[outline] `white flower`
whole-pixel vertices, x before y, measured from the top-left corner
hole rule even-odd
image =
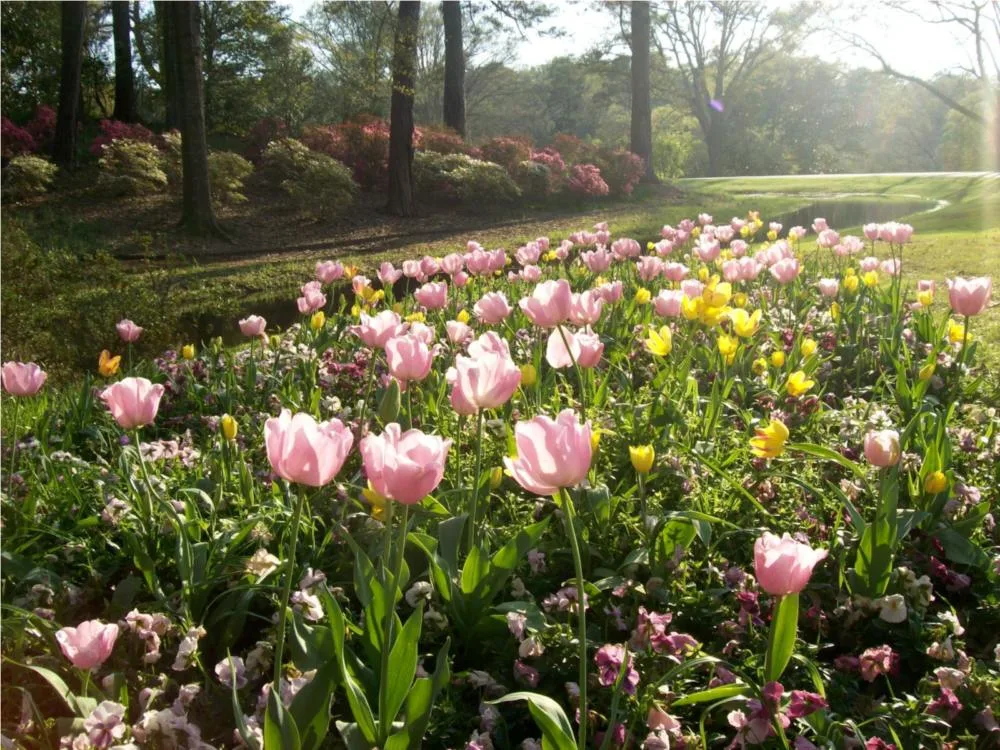
[[[879,615],[880,619],[889,623],[898,624],[906,621],[908,614],[904,596],[900,594],[895,594],[883,597],[876,602],[880,608]]]
[[[956,613],[950,610],[939,613],[939,620],[948,627],[953,635],[960,636],[965,633],[965,628],[962,626]]]
[[[933,671],[941,687],[953,690],[957,689],[965,681],[965,674],[959,670],[947,667],[939,667]]]
[[[421,601],[429,601],[433,591],[432,585],[426,581],[416,581],[405,594],[406,603],[412,608],[416,608]]]
[[[265,549],[261,548],[247,561],[246,567],[246,571],[261,578],[269,574],[279,567],[281,561]]]
[[[545,650],[542,644],[533,637],[529,637],[519,645],[518,653],[521,658],[535,658],[541,656]]]

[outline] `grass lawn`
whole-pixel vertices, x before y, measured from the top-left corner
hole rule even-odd
[[[4,355],[59,360],[56,375],[69,375],[87,366],[102,348],[117,345],[113,323],[125,315],[150,328],[147,354],[183,339],[235,333],[237,318],[256,311],[275,321],[291,320],[297,288],[310,277],[315,260],[335,258],[371,271],[382,261],[443,254],[462,248],[472,238],[486,246],[512,249],[542,234],[558,239],[600,221],[608,221],[615,236],[631,236],[643,242],[658,239],[660,226],[707,211],[721,221],[759,209],[762,218],[808,223],[814,215],[826,215],[838,232],[859,233],[862,220],[906,220],[917,229],[903,261],[907,278],[932,278],[942,282],[947,275],[995,275],[1000,268],[1000,181],[994,177],[888,175],[817,178],[736,178],[678,181],[675,190],[640,190],[631,201],[570,212],[527,213],[481,222],[462,214],[452,222],[436,217],[433,230],[410,235],[386,224],[365,233],[338,234],[333,226],[325,238],[313,227],[306,242],[289,226],[287,241],[280,250],[202,260],[170,255],[153,260],[118,261],[102,255],[79,257],[81,246],[101,247],[100,227],[89,223],[84,229],[64,214],[56,222],[37,212],[24,216],[9,210],[4,242]],[[1000,292],[995,292],[993,305],[972,330],[995,350],[1000,343]],[[48,275],[8,266],[10,236],[16,241],[37,243],[32,263],[46,269]],[[10,297],[40,306],[35,310],[15,309]],[[10,289],[12,278],[23,288]],[[895,210],[922,212],[896,215]],[[848,223],[834,223],[838,214]]]

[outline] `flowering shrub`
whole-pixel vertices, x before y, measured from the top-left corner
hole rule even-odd
[[[253,171],[253,165],[247,160],[235,153],[229,152],[211,151],[208,156],[209,177],[213,199],[224,204],[239,203],[244,202],[248,199],[242,194],[243,182]]]
[[[602,150],[596,162],[600,169],[601,175],[608,186],[608,191],[610,195],[618,197],[631,195],[633,190],[643,175],[644,167],[642,159],[629,151],[621,150],[608,151]]]
[[[550,192],[556,192],[561,188],[564,181],[567,169],[566,164],[561,155],[555,148],[548,146],[539,150],[533,150],[531,153],[531,161],[541,164],[547,167],[550,181]]]
[[[262,172],[275,184],[291,197],[299,208],[317,216],[332,217],[343,213],[355,200],[357,188],[347,168],[336,160],[324,154],[313,151],[295,139],[285,138],[270,142],[262,157]]]
[[[568,189],[575,194],[587,197],[607,196],[609,192],[608,184],[603,180],[601,170],[593,164],[574,165],[571,170],[567,185]]]
[[[550,147],[561,155],[566,164],[591,163],[597,160],[598,148],[593,144],[571,134],[559,133],[554,136]]]
[[[100,133],[92,142],[89,150],[92,155],[99,158],[104,154],[105,146],[117,140],[126,140],[145,143],[158,144],[158,137],[151,130],[140,124],[104,119],[99,122]]]
[[[247,144],[244,155],[253,164],[259,163],[264,151],[269,143],[274,140],[287,137],[289,133],[288,125],[281,117],[263,117],[251,128],[247,138]]]
[[[168,181],[164,166],[164,158],[156,146],[149,142],[124,139],[111,140],[103,146],[99,162],[100,174],[98,180],[98,187],[112,195],[139,195],[157,192],[167,187]]]
[[[38,150],[45,150],[49,148],[55,133],[57,112],[53,107],[42,104],[37,106],[32,119],[25,125],[25,129],[30,133]]]
[[[58,167],[47,160],[37,156],[27,154],[14,157],[3,170],[3,199],[16,201],[31,196],[42,194],[48,191],[58,172]]]
[[[809,749],[991,746],[997,737],[999,535],[994,518],[1000,427],[993,397],[1000,383],[980,357],[980,315],[993,300],[989,277],[909,280],[912,227],[896,223],[864,226],[865,240],[841,235],[817,218],[815,242],[798,228],[783,240],[752,213],[728,222],[704,212],[642,240],[618,236],[603,222],[562,238],[536,237],[508,255],[469,239],[441,258],[414,257],[364,273],[335,261],[309,262],[294,301],[299,321],[282,331],[257,314],[232,323],[248,346],[186,343],[147,362],[104,351],[89,382],[60,392],[36,362],[4,362],[3,634],[9,671],[29,699],[25,713],[4,719],[4,736],[25,746],[350,747],[694,748],[712,746]],[[292,180],[308,159],[347,168],[287,138],[267,147],[262,169]],[[128,319],[106,326],[118,352],[130,353],[154,321]],[[422,153],[428,173],[481,169],[465,156]]]
[[[385,186],[388,174],[389,126],[386,121],[378,118],[358,118],[352,121],[330,126],[314,126],[304,129],[301,140],[306,146],[340,161],[353,170],[355,181],[365,190],[379,189]]]
[[[534,201],[543,200],[549,196],[553,189],[553,181],[550,169],[547,165],[533,160],[520,162],[514,172],[514,179],[526,199]]]
[[[431,127],[425,126],[419,129],[420,135],[418,147],[426,151],[442,154],[461,154],[479,156],[478,150],[466,144],[458,133],[448,128],[442,127]]]
[[[504,169],[498,165],[460,154],[443,155],[430,152],[418,152],[415,156],[413,168],[415,186],[421,195],[433,198],[443,198],[447,200],[504,203],[516,200],[521,193],[517,185]]]
[[[28,130],[17,125],[4,115],[0,120],[0,142],[2,142],[2,157],[9,158],[19,155],[34,153],[37,148],[36,142]]]
[[[502,136],[490,139],[480,146],[480,153],[483,159],[503,166],[509,173],[513,173],[521,162],[529,159],[531,152],[531,141],[526,137],[510,137]]]

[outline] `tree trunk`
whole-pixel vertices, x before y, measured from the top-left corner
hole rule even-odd
[[[412,173],[414,124],[413,119],[414,85],[420,5],[419,0],[403,0],[399,3],[398,22],[395,36],[393,62],[393,81],[390,124],[390,144],[388,168],[388,191],[387,212],[399,216],[410,216],[413,212],[413,188]]]
[[[61,70],[59,99],[53,148],[53,160],[64,167],[73,167],[76,159],[76,140],[81,82],[86,13],[87,5],[83,0],[73,0],[61,2]]]
[[[212,204],[208,167],[208,152],[204,117],[200,41],[199,2],[170,2],[166,8],[176,43],[175,54],[179,76],[180,127],[182,138],[183,198],[182,225],[191,233],[224,235],[217,223]]]
[[[658,182],[653,166],[650,84],[650,6],[646,1],[632,1],[631,6],[631,119],[630,150],[643,159],[645,167],[642,182],[653,183]]]
[[[466,135],[465,100],[465,62],[463,44],[462,13],[460,0],[445,0],[442,5],[444,23],[445,45],[444,95],[443,110],[444,124],[458,132],[464,139]]]
[[[167,130],[178,129],[180,125],[180,91],[177,46],[174,15],[169,8],[174,3],[157,0],[154,4],[158,24],[161,34],[161,47],[160,66],[161,88],[164,97],[165,115],[165,126]]]
[[[115,100],[113,118],[124,122],[134,122],[136,118],[132,60],[129,0],[113,0],[112,6],[115,65]]]
[[[709,161],[709,176],[716,177],[723,175],[723,150],[724,146],[723,129],[723,114],[712,111],[709,118],[709,128],[706,134],[706,145]]]

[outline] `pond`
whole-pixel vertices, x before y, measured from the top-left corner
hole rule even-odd
[[[947,202],[922,199],[916,197],[899,200],[886,200],[876,195],[866,196],[854,194],[850,196],[818,199],[798,209],[782,214],[774,219],[783,224],[785,229],[798,225],[809,228],[816,217],[824,217],[831,228],[839,230],[872,222],[881,223],[898,220],[913,214],[937,210]]]

